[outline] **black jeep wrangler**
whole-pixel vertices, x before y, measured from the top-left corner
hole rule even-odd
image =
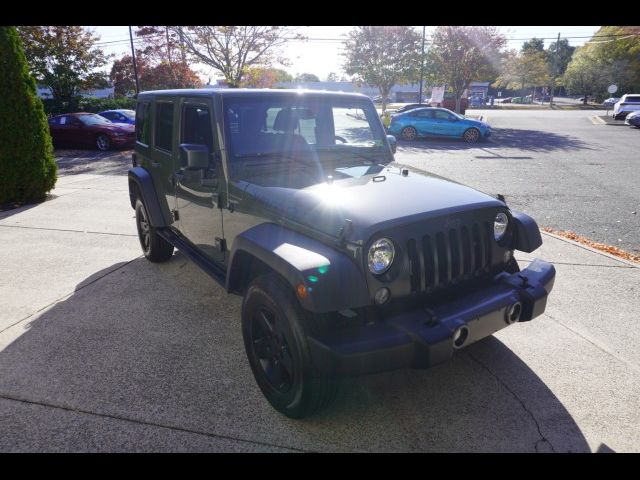
[[[395,139],[387,136],[371,100],[362,95],[327,92],[229,89],[152,91],[139,94],[136,111],[136,145],[129,177],[130,198],[144,255],[153,263],[170,260],[175,246],[225,287],[227,292],[243,295],[242,331],[249,363],[260,388],[273,407],[290,417],[304,417],[328,404],[335,395],[338,377],[409,367],[425,367],[448,360],[454,352],[515,322],[529,321],[543,312],[555,278],[554,266],[537,259],[521,272],[512,251],[532,252],[543,243],[537,225],[532,218],[509,209],[502,198],[496,198],[451,181],[403,166],[394,161]]]

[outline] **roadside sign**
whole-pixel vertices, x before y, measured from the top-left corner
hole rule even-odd
[[[617,85],[613,84],[609,86],[607,90],[611,94],[615,93],[618,89]]]

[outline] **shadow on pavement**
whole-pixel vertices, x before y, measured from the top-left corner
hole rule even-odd
[[[88,173],[99,175],[125,175],[131,167],[131,156],[132,150],[129,149],[108,151],[104,152],[95,150],[82,150],[56,149],[54,153],[56,162],[58,166],[58,174],[61,176]]]
[[[463,150],[505,148],[512,148],[525,151],[534,152],[568,151],[575,150],[594,150],[589,144],[575,137],[537,130],[495,128],[489,140],[476,143],[467,143],[460,139],[443,139],[435,138],[421,139],[411,142],[398,140],[398,150],[410,153],[416,153],[422,150]],[[497,154],[495,157],[485,157],[488,158],[500,158]]]
[[[545,384],[507,346],[492,337],[461,352],[451,361],[428,370],[406,370],[344,380],[336,402],[327,410],[310,419],[297,421],[281,416],[268,405],[255,383],[246,360],[240,326],[240,298],[226,295],[223,289],[179,253],[164,265],[152,264],[141,258],[108,267],[83,280],[72,295],[33,319],[19,337],[0,352],[0,395],[78,411],[208,434],[303,450],[420,451],[589,451],[589,446],[572,417]],[[31,428],[32,441],[21,432],[3,431],[0,447],[20,441],[55,447],[68,444],[57,440],[53,417],[57,410],[52,408],[52,425],[31,426],[28,418],[11,420]],[[113,432],[113,450],[123,444]],[[85,445],[77,445],[77,451],[87,450]],[[46,438],[32,438],[41,432]]]

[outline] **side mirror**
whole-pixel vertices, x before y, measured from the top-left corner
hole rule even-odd
[[[391,135],[388,135],[386,136],[391,148],[392,153],[395,154],[397,149],[397,140],[395,136]]]
[[[190,170],[206,169],[210,167],[209,153],[209,149],[206,145],[192,144],[180,144],[180,152],[181,166]]]

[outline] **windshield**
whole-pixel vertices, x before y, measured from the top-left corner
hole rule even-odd
[[[79,115],[77,118],[82,121],[86,125],[93,125],[112,124],[111,121],[99,115],[95,114],[89,115]]]
[[[230,161],[235,163],[258,160],[263,163],[288,162],[315,164],[330,162],[345,166],[392,162],[391,153],[386,143],[385,135],[376,111],[370,100],[338,97],[291,94],[245,98],[232,98],[224,101],[225,127],[230,140]]]
[[[135,119],[135,111],[133,110],[118,110],[117,112],[132,120]]]

